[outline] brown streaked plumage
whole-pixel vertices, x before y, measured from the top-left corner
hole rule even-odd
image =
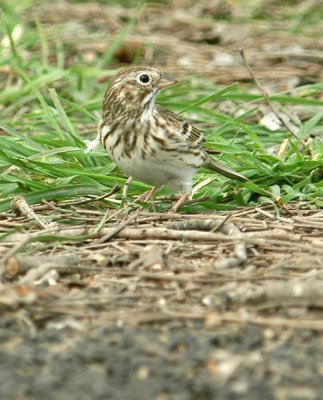
[[[228,167],[214,161],[203,147],[204,139],[203,134],[194,126],[171,111],[155,104],[155,99],[158,91],[176,84],[177,82],[165,77],[158,69],[146,66],[125,68],[114,76],[104,96],[103,102],[102,119],[99,125],[98,136],[94,144],[100,141],[116,164],[129,176],[155,187],[165,185],[172,188],[181,190],[183,194],[177,204],[173,208],[174,212],[192,191],[193,177],[198,167],[205,167],[228,177],[247,181],[245,177]],[[87,149],[91,150],[95,145],[90,144]]]

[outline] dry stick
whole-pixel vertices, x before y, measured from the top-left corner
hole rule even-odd
[[[226,224],[228,220],[233,216],[229,214],[225,216],[222,221],[220,221],[218,225],[212,229],[211,228],[211,232],[215,232],[221,230],[223,230],[224,225]],[[237,228],[239,232],[241,231]]]
[[[57,203],[60,205],[65,206],[78,205],[82,205],[97,201],[104,199],[111,196],[119,191],[120,191],[121,187],[120,185],[116,184],[111,190],[110,192],[106,193],[103,195],[89,199],[85,200],[75,201],[69,202],[65,202]]]
[[[191,230],[200,231],[209,231],[214,232],[219,230],[223,225],[226,219],[226,217],[222,217],[220,221],[218,221],[211,219],[205,219],[201,220],[195,219],[190,219],[182,221],[175,222],[170,225],[170,228],[177,230],[182,230],[187,231]]]
[[[282,117],[276,108],[271,101],[269,96],[268,94],[262,86],[259,81],[255,75],[248,62],[244,53],[244,50],[241,48],[239,51],[244,63],[256,85],[262,94],[265,101],[268,106],[277,118],[286,129],[299,141],[300,139],[297,134],[287,121]],[[301,139],[301,143],[305,146],[306,142],[302,140]]]
[[[20,255],[7,257],[3,262],[3,277],[10,280],[14,279],[18,276],[23,274],[43,264],[48,264],[49,263],[57,268],[62,269],[68,267],[74,267],[75,271],[78,271],[77,267],[81,261],[81,258],[77,254],[73,253],[69,253],[67,254],[39,256],[37,255],[32,256]]]
[[[48,229],[45,234],[50,234],[61,235],[73,238],[74,236],[87,235],[91,236],[94,238],[100,238],[104,235],[109,235],[113,233],[116,237],[134,240],[156,239],[165,240],[174,240],[211,241],[223,240],[227,241],[236,239],[233,237],[229,237],[223,234],[206,232],[192,231],[182,231],[164,228],[125,228],[116,234],[115,232],[115,228],[103,228],[99,229],[89,226],[78,226],[78,227],[62,229]],[[25,238],[25,234],[15,234],[10,237],[10,243],[20,241]],[[31,241],[33,239],[37,241],[37,237],[41,234],[38,232],[29,233]]]
[[[55,264],[53,264],[49,262],[45,262],[29,270],[25,275],[20,278],[19,283],[25,285],[23,284],[31,285],[35,284],[35,281],[44,278],[49,272],[51,270],[55,271],[55,275],[56,277],[55,281],[58,280],[58,274],[55,270]]]
[[[78,226],[80,227],[61,229],[48,229],[46,232],[73,238],[73,236],[88,235],[97,238],[113,233],[120,239],[137,240],[145,240],[149,239],[156,240],[176,240],[199,241],[211,242],[218,241],[233,242],[242,240],[249,243],[264,245],[269,244],[280,246],[285,245],[289,247],[292,245],[299,250],[302,249],[308,252],[323,254],[323,250],[321,246],[313,246],[309,247],[308,243],[302,235],[298,234],[290,234],[281,229],[274,229],[270,231],[251,232],[243,233],[243,237],[239,236],[229,236],[225,234],[208,232],[192,231],[182,231],[164,228],[125,228],[117,234],[114,233],[115,228],[101,228],[98,232],[96,228],[86,226]],[[11,236],[10,243],[24,240],[25,234],[17,234]],[[38,232],[30,233],[31,240],[36,241],[38,236],[43,236]]]
[[[165,228],[134,228],[132,227],[124,229],[116,235],[119,238],[125,238],[134,240],[141,239],[153,239],[180,240],[184,239],[197,241],[202,240],[210,241],[223,239],[232,240],[236,238],[229,238],[225,235],[217,233],[202,232],[196,231],[183,231]],[[60,235],[72,238],[76,236],[87,235],[91,236],[95,238],[100,238],[104,235],[112,234],[115,230],[115,228],[108,227],[97,230],[95,227],[82,225],[84,226],[72,227],[74,228],[66,227],[59,229],[50,229],[45,232],[48,234]],[[10,243],[20,241],[26,238],[26,234],[13,234],[8,241],[2,241],[5,243]],[[28,235],[30,235],[29,239],[36,239],[40,235],[39,232],[33,232]],[[262,236],[257,233],[257,237]],[[295,240],[300,240],[296,238]]]
[[[114,218],[118,215],[123,212],[128,208],[134,204],[136,204],[141,199],[142,195],[140,195],[134,200],[120,209],[110,216],[108,216],[108,210],[105,214],[101,220],[98,226],[94,231],[94,233],[96,233],[102,229],[102,226],[106,223]]]
[[[132,310],[129,312],[104,312],[100,313],[100,320],[103,321],[113,322],[119,320],[124,321],[127,325],[157,322],[166,322],[170,320],[179,321],[186,321],[195,320],[204,322],[206,329],[214,329],[214,327],[228,323],[243,325],[244,326],[248,324],[272,328],[303,330],[323,331],[323,322],[320,320],[307,320],[291,319],[276,317],[267,317],[248,316],[246,319],[237,313],[229,312],[224,314],[193,312],[189,313],[179,312],[160,311],[152,312],[135,312]],[[48,306],[47,311],[55,312],[61,314],[76,315],[84,317],[90,317],[90,315],[83,310],[73,308],[64,306]]]
[[[11,207],[14,212],[18,215],[21,215],[35,221],[38,226],[46,230],[46,226],[35,213],[32,208],[28,204],[23,196],[17,196],[15,197],[14,197],[11,203]]]
[[[289,224],[293,224],[294,221],[291,219],[286,218],[278,216],[273,215],[269,212],[261,209],[262,208],[256,207],[255,206],[255,211],[256,211],[261,214],[268,218],[275,220],[281,221]]]
[[[259,326],[263,326],[273,328],[278,328],[291,329],[302,330],[302,329],[306,330],[323,331],[323,324],[321,320],[307,320],[291,319],[276,317],[262,317],[254,316],[248,317],[245,321],[240,317],[240,321],[233,317],[226,318],[226,316],[223,316],[222,319],[227,322],[239,322],[245,324],[247,323]]]
[[[94,245],[99,244],[101,244],[109,240],[120,232],[127,226],[133,222],[137,217],[138,219],[138,213],[133,214],[131,217],[119,224],[110,232],[109,232],[101,237],[101,238],[95,241]]]
[[[151,280],[164,281],[204,283],[206,284],[211,283],[218,283],[216,284],[225,283],[239,282],[262,281],[267,279],[270,280],[280,280],[280,277],[272,276],[257,276],[253,275],[241,277],[231,276],[230,275],[226,276],[224,273],[217,270],[211,270],[203,271],[195,273],[182,273],[178,275],[173,273],[159,273],[155,271],[154,272],[128,271],[116,271],[113,276],[126,277],[135,277],[141,280]]]
[[[219,231],[223,233],[229,237],[240,238],[242,239],[234,244],[234,253],[235,257],[230,257],[220,261],[216,262],[216,268],[230,268],[235,267],[244,263],[247,261],[247,253],[246,244],[244,240],[245,236],[233,223],[226,223],[230,215],[222,219],[223,220],[219,222],[211,219],[201,220],[189,220],[176,222],[171,225],[172,228],[177,229],[186,229],[204,231],[209,231],[210,233],[214,233],[214,231]]]
[[[32,234],[26,233],[25,234],[19,235],[19,240],[17,240],[13,241],[18,243],[17,244],[6,252],[1,261],[1,264],[5,264],[9,258],[16,254],[19,251],[25,247],[32,239]]]
[[[274,328],[306,329],[310,329],[318,331],[323,331],[323,322],[320,320],[307,320],[291,319],[276,317],[268,317],[270,316],[262,317],[254,316],[250,315],[245,318],[236,313],[229,313],[229,312],[223,315],[217,315],[216,313],[206,316],[206,326],[211,328],[217,325],[218,323],[231,322],[231,323],[250,324]]]
[[[233,267],[246,263],[247,259],[247,251],[246,244],[244,240],[244,234],[232,223],[226,223],[221,227],[221,231],[225,234],[229,236],[240,237],[242,240],[234,244],[234,253],[235,257],[229,258],[219,262],[222,268]]]

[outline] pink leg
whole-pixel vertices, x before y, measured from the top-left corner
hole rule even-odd
[[[184,193],[182,194],[181,194],[177,202],[170,208],[169,212],[172,213],[176,213],[178,208],[182,205],[189,196],[189,195]]]
[[[153,186],[155,187],[151,187],[153,188],[147,192],[146,192],[140,196],[137,200],[140,201],[148,202],[154,195],[158,188],[158,187]]]
[[[153,188],[149,191],[144,199],[145,202],[147,202],[153,199],[155,194],[158,189],[158,187],[154,186],[155,187],[151,187]]]
[[[156,211],[154,203],[154,195],[158,189],[159,188],[154,186],[150,191],[146,192],[137,199],[136,201],[143,201],[147,203],[150,201],[154,211],[155,213]],[[138,211],[143,211],[144,208],[142,206],[140,207],[139,207]]]

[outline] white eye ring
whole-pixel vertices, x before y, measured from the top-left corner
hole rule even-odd
[[[146,84],[150,83],[151,79],[150,75],[146,73],[140,73],[142,74],[138,75],[137,80],[140,84],[144,85],[148,85]]]

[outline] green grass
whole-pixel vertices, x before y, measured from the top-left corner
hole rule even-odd
[[[101,195],[108,191],[117,183],[123,185],[126,178],[114,165],[102,149],[88,155],[83,152],[86,142],[95,137],[105,85],[98,80],[107,75],[106,66],[114,55],[109,51],[100,62],[66,65],[64,61],[69,51],[57,40],[54,48],[47,43],[49,33],[37,18],[34,25],[24,23],[20,15],[23,10],[7,3],[1,17],[1,36],[8,39],[9,46],[0,45],[0,70],[8,69],[11,73],[1,80],[0,113],[0,213],[9,210],[13,196],[24,196],[29,204],[50,201],[70,200],[91,195]],[[196,194],[195,199],[207,197],[203,202],[195,202],[182,208],[182,211],[191,213],[224,210],[261,204],[296,201],[309,201],[315,207],[323,207],[323,185],[321,176],[323,165],[323,145],[320,136],[323,126],[323,101],[319,99],[323,84],[318,82],[297,88],[293,93],[277,93],[270,98],[273,102],[284,110],[296,107],[306,110],[306,117],[299,127],[299,141],[295,140],[285,128],[272,132],[257,123],[256,114],[263,101],[262,97],[251,92],[252,87],[242,87],[235,83],[225,88],[210,83],[206,77],[198,79],[190,76],[188,81],[160,94],[158,102],[194,121],[206,132],[208,148],[220,150],[223,154],[214,156],[251,179],[248,183],[230,181],[221,176]],[[104,212],[107,207],[118,209],[125,203],[120,193],[113,199],[89,206]],[[228,101],[237,111],[245,110],[234,116],[218,112],[218,103]],[[147,190],[147,186],[139,182],[133,182],[129,194],[131,199]],[[280,147],[288,137],[291,143],[279,156],[271,151],[273,146]],[[201,169],[196,176],[196,183],[214,175]],[[118,47],[123,36],[131,27],[132,19],[121,32],[120,40],[112,44]],[[300,140],[306,140],[311,136],[315,137],[304,150]],[[17,26],[23,26],[23,36],[15,38]],[[157,205],[161,212],[170,206],[165,202]],[[66,216],[65,223],[76,223]]]

